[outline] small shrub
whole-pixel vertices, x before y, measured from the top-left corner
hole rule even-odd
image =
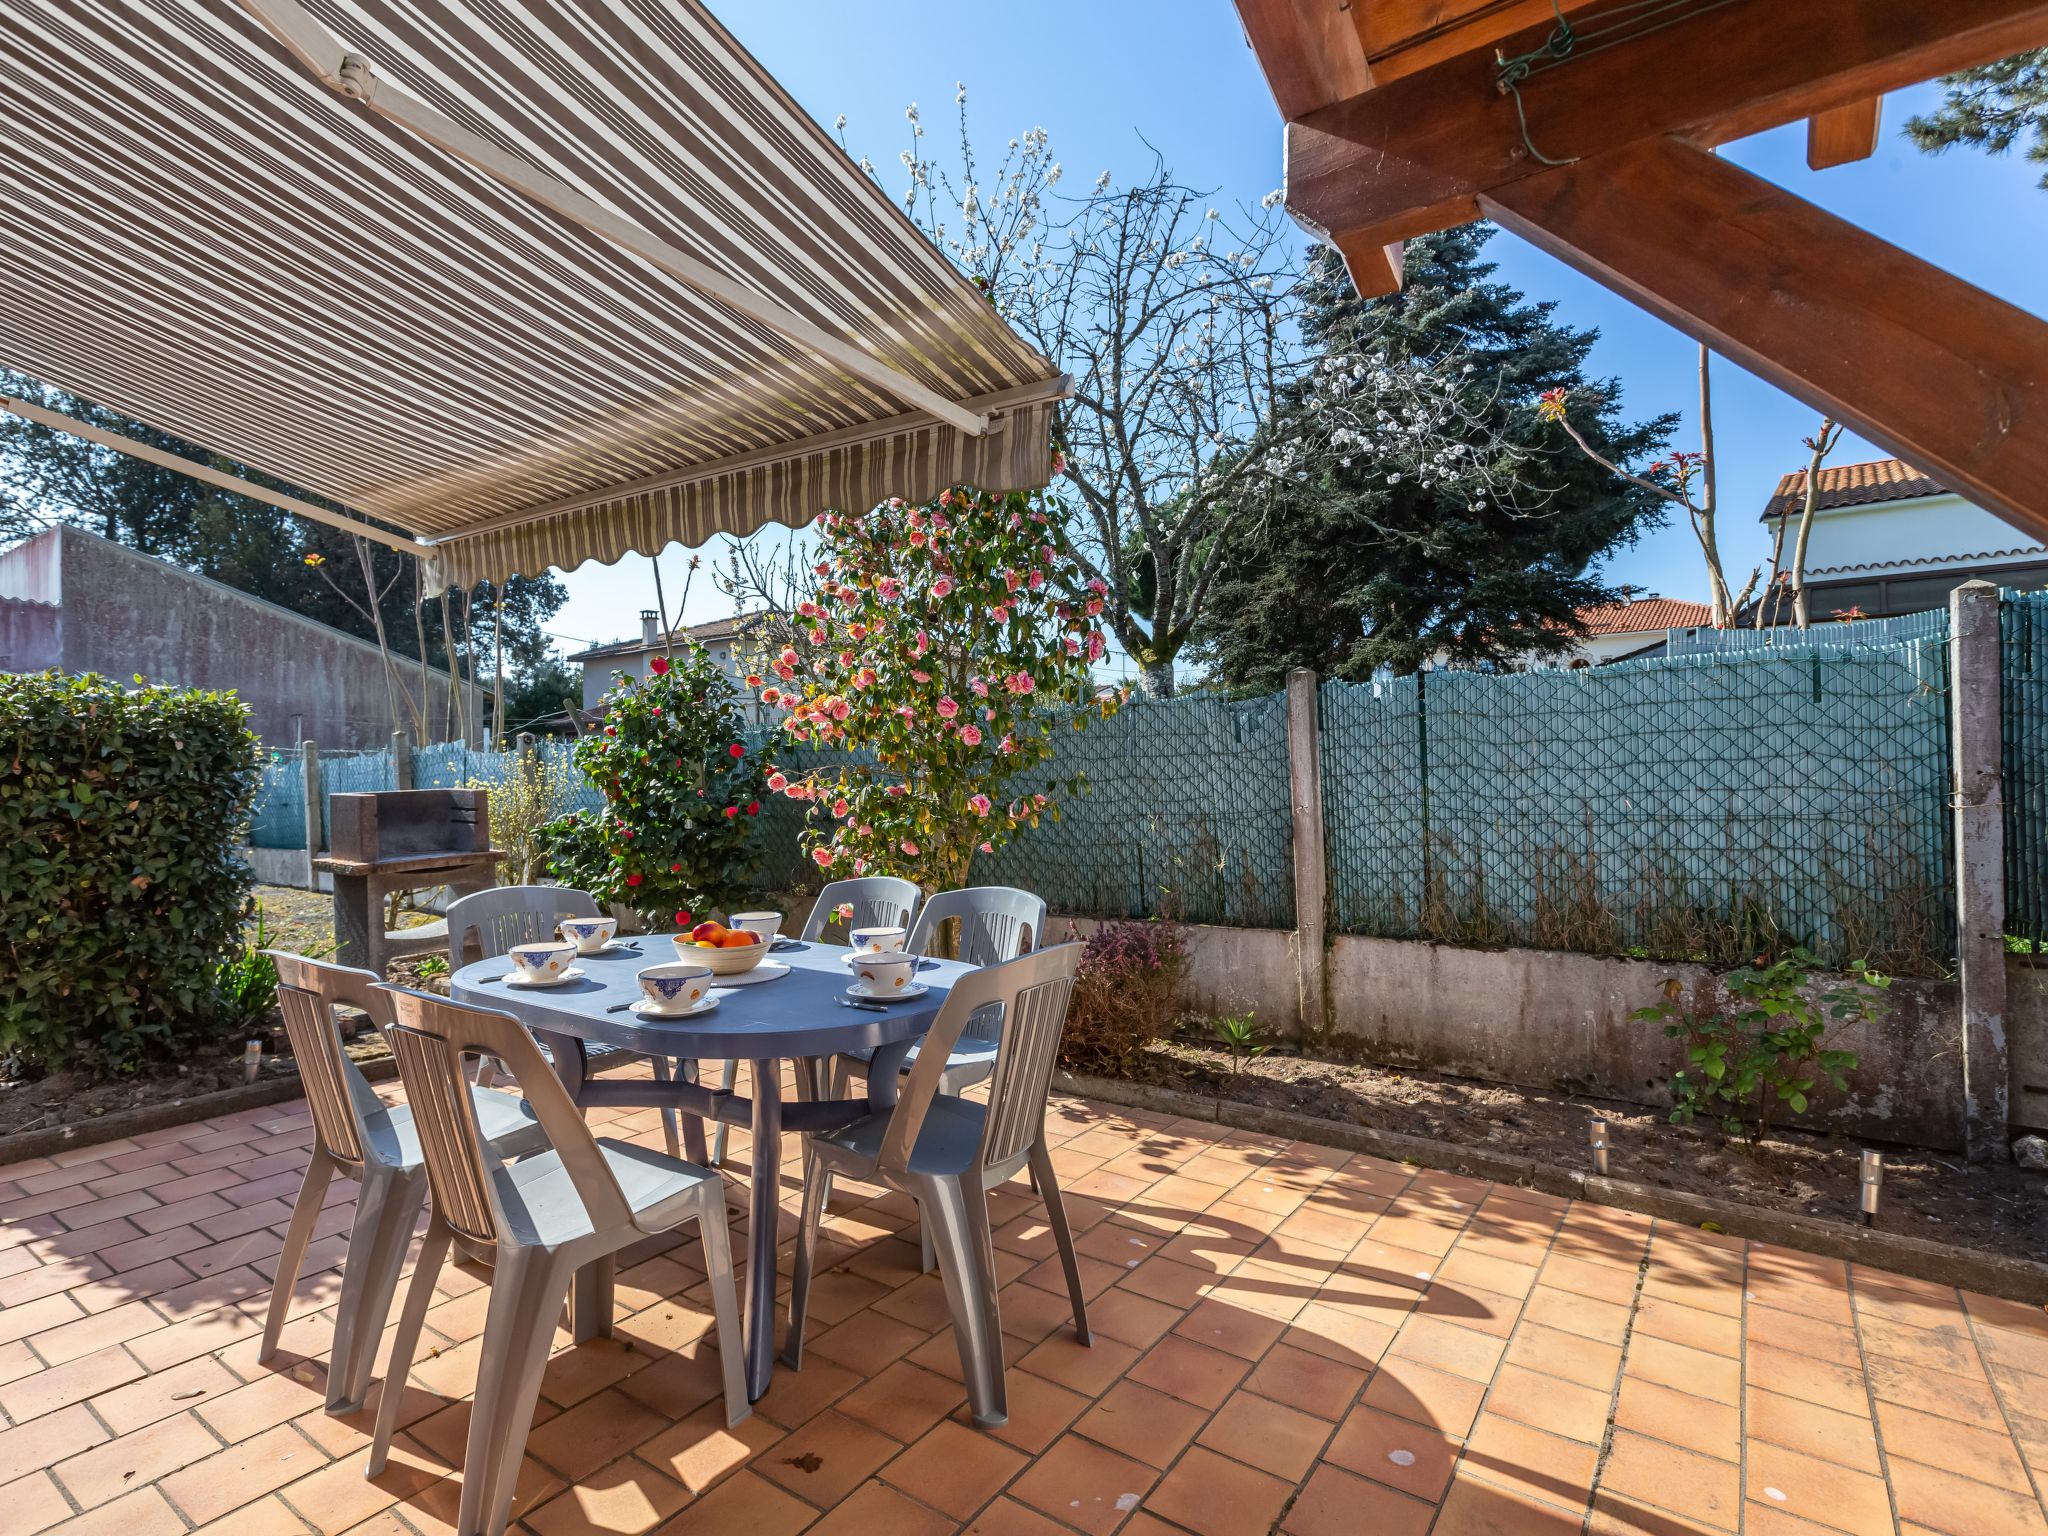
[[[1265,1054],[1269,1047],[1265,1040],[1265,1029],[1251,1012],[1216,1018],[1212,1024],[1214,1035],[1231,1057],[1231,1074],[1233,1078],[1240,1074],[1246,1062]]]
[[[1741,1007],[1697,1016],[1680,1006],[1681,985],[1676,978],[1665,981],[1665,1001],[1633,1012],[1632,1017],[1662,1024],[1667,1036],[1681,1041],[1686,1064],[1672,1075],[1673,1123],[1689,1123],[1702,1112],[1717,1120],[1729,1135],[1746,1132],[1753,1143],[1764,1137],[1779,1106],[1804,1113],[1819,1079],[1825,1078],[1839,1091],[1846,1088],[1846,1073],[1857,1066],[1855,1053],[1826,1046],[1828,1032],[1838,1025],[1880,1018],[1888,979],[1853,961],[1846,980],[1815,995],[1811,989],[1822,962],[1806,949],[1796,947],[1775,960],[1765,956],[1720,978],[1723,987]]]
[[[546,866],[549,826],[572,810],[583,788],[582,775],[566,755],[550,755],[537,748],[534,752],[513,752],[503,778],[495,782],[474,777],[463,787],[487,790],[492,844],[507,853],[499,868],[501,881],[512,886],[538,883]]]
[[[265,1021],[277,1002],[278,977],[273,959],[260,952],[271,945],[262,905],[256,903],[256,930],[239,951],[221,963],[217,977],[223,1031],[246,1035]]]
[[[1181,993],[1188,962],[1184,930],[1171,922],[1128,920],[1105,925],[1087,940],[1072,996],[1059,1060],[1068,1070],[1106,1076],[1128,1075],[1151,1042],[1168,1035],[1181,1008]]]
[[[102,1075],[133,1072],[152,1059],[174,1059],[223,1036],[220,965],[237,951],[252,876],[238,855],[259,781],[258,748],[243,705],[230,693],[148,686],[126,689],[100,676],[0,675],[0,935],[0,1048],[30,1070],[80,1069]]]

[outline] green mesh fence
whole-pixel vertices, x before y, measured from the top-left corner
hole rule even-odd
[[[274,752],[264,766],[261,783],[252,813],[249,842],[252,847],[280,849],[302,849],[305,845],[305,820],[303,764],[296,749]]]
[[[1729,962],[1794,941],[1837,961],[1860,957],[1900,974],[1943,974],[1954,953],[1947,798],[1946,643],[1933,637],[1871,649],[1817,646],[1800,655],[1705,656],[1523,675],[1440,672],[1373,685],[1326,684],[1322,692],[1322,759],[1335,921],[1349,932]]]
[[[2048,592],[2004,592],[2001,604],[2001,648],[2006,911],[2006,932],[2040,949],[2048,942]]]
[[[1165,702],[1134,701],[1107,721],[1093,720],[1085,731],[1061,732],[1058,752],[1046,769],[1018,776],[1005,791],[1025,794],[1078,774],[1087,779],[1087,792],[1054,794],[1062,812],[975,865],[977,881],[1017,886],[1042,895],[1054,912],[1169,917],[1190,922],[1285,928],[1295,925],[1284,694],[1240,704],[1198,695]]]

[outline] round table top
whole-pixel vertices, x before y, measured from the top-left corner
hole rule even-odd
[[[771,957],[789,966],[789,974],[743,986],[713,986],[720,1005],[706,1013],[679,1019],[646,1018],[618,1006],[643,997],[636,974],[649,965],[678,958],[666,934],[619,941],[634,948],[574,959],[582,975],[551,987],[513,985],[509,958],[496,956],[464,967],[451,978],[451,996],[457,1001],[509,1012],[531,1029],[670,1058],[755,1061],[824,1056],[920,1038],[935,1021],[952,981],[972,968],[954,960],[923,961],[915,978],[929,990],[921,997],[887,1004],[882,1012],[841,1007],[838,1001],[850,983],[845,947],[814,942],[789,944]]]

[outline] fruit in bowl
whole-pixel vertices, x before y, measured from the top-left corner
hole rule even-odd
[[[714,975],[727,976],[742,974],[753,969],[769,951],[769,944],[757,934],[709,921],[698,924],[687,932],[672,935],[679,958],[702,964],[710,968]]]

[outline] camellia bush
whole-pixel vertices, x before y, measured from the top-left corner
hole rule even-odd
[[[574,763],[607,800],[605,811],[568,814],[542,828],[541,843],[555,878],[637,913],[654,932],[687,926],[712,909],[725,910],[744,899],[759,859],[752,835],[766,789],[764,766],[743,740],[738,691],[698,645],[650,662],[652,676],[642,681],[621,673],[605,697],[603,727],[577,741]]]
[[[236,1024],[218,990],[222,966],[241,951],[240,926],[254,878],[239,855],[260,778],[258,743],[247,725],[247,708],[230,693],[146,686],[128,688],[96,675],[0,674],[0,738],[7,756],[0,787],[0,1048],[30,1071],[75,1069],[103,1076],[129,1073],[221,1040]]]
[[[975,852],[988,853],[1056,809],[1054,794],[1081,786],[1031,777],[1053,754],[1056,732],[1111,713],[1124,696],[1095,686],[1090,665],[1104,653],[1102,586],[1085,580],[1058,520],[1029,495],[949,490],[924,507],[893,500],[863,515],[827,514],[818,525],[821,548],[811,591],[795,608],[795,638],[768,659],[768,674],[751,679],[764,702],[783,711],[791,741],[847,751],[855,760],[803,773],[774,769],[768,787],[813,806],[804,841],[809,858],[828,879],[882,872],[912,878],[931,891],[964,885]]]

